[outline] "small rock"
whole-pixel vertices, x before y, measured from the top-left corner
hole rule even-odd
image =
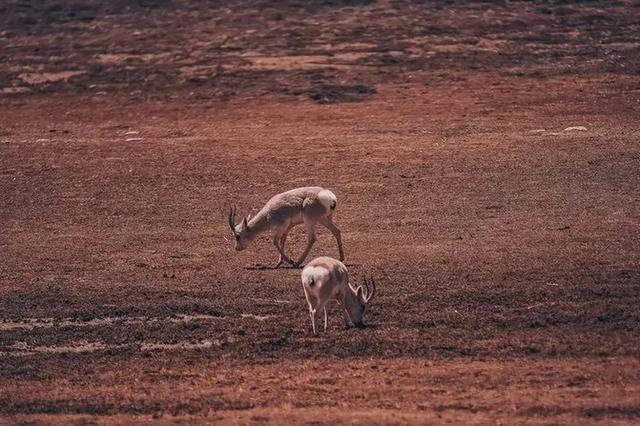
[[[142,138],[126,138],[125,141],[128,142],[142,141],[144,139]]]
[[[572,126],[564,129],[563,131],[587,131],[587,128],[583,126]]]
[[[137,131],[131,130],[133,131],[129,131],[125,132],[125,135],[135,135],[140,133]]]

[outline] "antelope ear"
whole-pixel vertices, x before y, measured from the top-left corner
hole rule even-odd
[[[244,229],[248,228],[248,223],[247,218],[246,216],[243,220],[242,225],[243,223],[243,228],[246,228]]]
[[[360,286],[356,289],[356,293],[357,297],[361,300],[364,300],[363,295],[363,290],[362,286]]]

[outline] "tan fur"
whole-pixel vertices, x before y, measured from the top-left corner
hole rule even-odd
[[[253,218],[246,218],[239,224],[233,223],[234,211],[230,214],[230,223],[236,242],[236,250],[244,250],[258,235],[271,229],[275,231],[273,242],[280,254],[280,258],[276,267],[280,266],[285,261],[295,266],[299,266],[304,261],[316,240],[315,231],[315,224],[320,223],[331,231],[337,242],[340,258],[344,261],[344,256],[340,230],[333,224],[332,217],[336,207],[336,197],[332,192],[321,187],[301,187],[275,195],[264,206]],[[304,223],[307,233],[307,245],[303,253],[298,260],[294,262],[285,255],[284,248],[287,236],[292,227]]]
[[[346,323],[351,322],[358,327],[364,327],[363,316],[366,305],[375,292],[369,293],[365,295],[362,285],[355,289],[350,286],[347,268],[341,261],[328,257],[320,257],[312,260],[302,269],[301,279],[309,309],[312,323],[313,333],[317,335],[316,322],[316,315],[320,310],[324,310],[324,329],[327,330],[327,320],[326,305],[330,299],[336,300],[344,310]]]

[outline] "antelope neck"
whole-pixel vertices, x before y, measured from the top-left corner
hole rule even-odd
[[[259,213],[248,222],[249,232],[252,238],[256,236],[270,227],[265,215]]]

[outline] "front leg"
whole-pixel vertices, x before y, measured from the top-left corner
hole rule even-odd
[[[345,325],[346,328],[350,328],[351,326],[351,321],[348,313],[346,309],[344,309],[343,312],[344,313]]]
[[[293,227],[295,225],[289,225],[282,234],[282,235],[279,242],[280,244],[280,248],[282,253],[285,253],[285,245],[287,237],[289,232]],[[279,259],[278,265],[276,266],[280,266],[283,263],[284,259],[282,254],[280,254]],[[288,263],[293,264],[293,262],[289,260],[287,260]]]
[[[276,233],[275,237],[274,235],[273,243],[278,250],[280,255],[279,260],[276,266],[275,267],[277,268],[281,266],[284,261],[285,261],[290,264],[295,265],[294,261],[287,257],[283,249],[280,245],[280,242],[282,238],[282,236],[280,233]]]
[[[294,266],[301,267],[304,261],[308,255],[312,247],[316,240],[314,225],[316,225],[312,222],[305,221],[306,228],[307,234],[307,245],[303,253],[296,263],[294,263]]]

